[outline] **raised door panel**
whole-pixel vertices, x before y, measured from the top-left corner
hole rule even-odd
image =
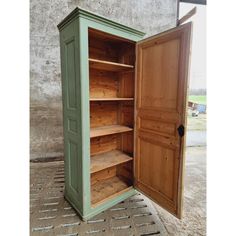
[[[81,86],[79,74],[78,61],[78,37],[76,34],[76,22],[73,22],[70,24],[60,32],[61,58],[62,86],[63,105],[64,149],[65,173],[65,195],[68,200],[76,207],[79,212],[83,212],[83,202],[82,179],[81,172],[82,174],[82,139],[81,134],[82,130],[81,117]]]
[[[184,159],[184,137],[179,136],[178,129],[179,125],[185,125],[186,119],[186,101],[187,91],[189,54],[190,46],[191,23],[184,25],[142,41],[137,44],[136,52],[137,56],[136,71],[136,99],[135,156],[135,185],[137,189],[147,195],[161,206],[166,209],[177,217],[181,217],[182,193],[182,182]]]

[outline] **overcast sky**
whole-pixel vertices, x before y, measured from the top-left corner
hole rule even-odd
[[[198,89],[202,88],[205,89],[206,87],[206,6],[202,5],[191,4],[185,3],[180,3],[179,15],[179,19],[195,6],[197,6],[197,13],[190,19],[193,23],[193,28],[192,49],[191,65],[190,76],[190,89]]]

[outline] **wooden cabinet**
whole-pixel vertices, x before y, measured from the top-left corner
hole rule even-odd
[[[83,219],[87,219],[131,196],[138,190],[144,194],[177,217],[181,216],[181,203],[183,188],[182,184],[184,161],[184,132],[186,108],[186,102],[191,29],[191,23],[186,24],[143,40],[144,33],[130,28],[84,10],[77,8],[58,25],[60,34],[64,132],[65,164],[65,197],[77,211]]]

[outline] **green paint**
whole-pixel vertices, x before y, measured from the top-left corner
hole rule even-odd
[[[58,26],[60,33],[61,59],[62,83],[63,109],[64,140],[65,150],[65,197],[77,211],[83,219],[87,219],[107,209],[130,196],[134,195],[136,190],[132,189],[94,208],[91,207],[90,184],[90,125],[89,102],[89,74],[88,51],[88,29],[92,28],[137,42],[145,35],[142,32],[109,20],[105,18],[79,8],[76,8],[73,12],[66,17]]]
[[[68,108],[72,108],[76,109],[77,108],[76,97],[76,88],[75,83],[76,85],[75,68],[75,45],[75,38],[73,37],[71,38],[65,42],[65,50],[66,58],[65,63],[66,61],[65,67],[66,71],[67,85],[67,92],[68,100],[67,98],[68,103],[67,104]]]
[[[70,188],[72,188],[74,192],[78,192],[79,191],[78,187],[77,180],[79,176],[78,175],[77,167],[78,163],[78,158],[77,160],[78,153],[77,144],[72,141],[70,141],[68,142],[69,148],[69,152],[68,154],[69,158],[68,158],[70,169],[69,178],[69,182]]]
[[[68,130],[71,132],[77,133],[78,129],[77,126],[78,125],[76,120],[72,118],[68,118]]]
[[[123,32],[130,34],[134,34],[133,35],[140,38],[137,40],[140,40],[145,34],[145,33],[130,27],[123,25],[111,20],[97,14],[95,14],[87,10],[81,9],[83,8],[76,7],[73,11],[58,24],[58,28],[60,31],[65,27],[67,27],[67,24],[79,17],[80,18],[88,19],[90,21],[96,22],[100,24],[101,25],[106,25],[110,27],[111,28],[115,28],[119,30],[121,34]]]
[[[79,73],[78,64],[78,35],[76,36],[75,32],[76,26],[76,22],[72,22],[60,32],[61,58],[62,85],[63,113],[64,144],[65,168],[65,194],[77,207],[82,212],[83,203],[82,205],[83,194],[81,190],[82,188],[82,165],[81,161],[82,157],[81,130],[82,130],[81,117],[81,109],[80,111],[81,103],[81,90]],[[71,124],[72,119],[73,123]]]

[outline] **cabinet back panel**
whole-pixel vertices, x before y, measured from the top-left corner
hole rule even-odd
[[[120,193],[127,190],[133,183],[132,174],[132,163],[130,162],[131,163],[126,163],[118,166],[109,168],[105,170],[100,171],[93,174],[91,174],[91,201],[92,205],[101,203],[110,198],[115,196]]]
[[[93,69],[90,67],[89,73],[90,95],[90,99],[108,99],[105,101],[90,101],[90,128],[114,125],[121,125],[130,127],[134,127],[134,101],[128,101],[124,98],[134,98],[134,70],[122,72],[118,70],[114,72],[99,69]],[[91,174],[91,203],[96,205],[128,190],[133,183],[133,161],[129,161],[123,164],[119,163],[115,166],[107,168]],[[131,65],[135,65],[135,43],[127,40],[95,30],[89,29],[89,58]],[[126,132],[117,134],[107,135],[90,139],[90,155],[92,156],[108,152],[114,150],[119,150],[133,158],[133,132]],[[122,98],[122,101],[111,101],[115,98]]]
[[[92,128],[111,125],[119,124],[120,125],[125,125],[131,127],[133,127],[134,121],[134,113],[133,102],[121,102],[123,103],[106,101],[105,102],[101,101],[98,102],[90,102],[90,127]]]
[[[132,162],[128,162],[128,163],[123,164],[105,169],[95,173],[91,174],[91,185],[93,185],[99,182],[101,182],[105,180],[115,176],[119,176],[124,181],[130,185],[131,185],[133,180],[132,174],[132,170],[133,166]]]
[[[119,57],[117,56],[119,56],[117,48],[118,47],[114,47],[114,44],[100,40],[92,36],[93,37],[89,37],[89,56],[90,58],[103,60],[117,62]]]
[[[119,74],[119,96],[122,97],[129,97],[134,98],[134,73],[133,71],[129,71],[127,72],[123,72]]]
[[[119,124],[125,125],[131,127],[133,127],[134,121],[134,104],[131,100],[131,102],[126,102],[120,103],[119,108],[119,119],[118,117],[119,121]]]
[[[92,138],[90,142],[91,146],[90,147],[90,153],[91,157],[93,155],[100,154],[106,152],[113,151],[111,150],[119,149],[120,145],[120,141],[121,141],[119,137],[121,135],[117,134],[113,134],[115,135],[104,136],[96,138]]]
[[[102,60],[114,62],[118,62],[126,64],[134,65],[134,61],[135,43],[124,39],[119,38],[113,35],[112,35],[99,31],[89,29],[89,56],[90,58]]]
[[[108,168],[104,170],[91,174],[91,180],[90,178],[91,184],[92,185],[93,185],[99,182],[103,181],[112,177],[116,176],[116,167],[112,167]]]
[[[133,140],[134,142],[133,136],[133,132],[129,132],[121,134],[120,135],[120,140],[121,138],[120,144],[120,148],[123,152],[128,154],[132,156],[133,156]]]
[[[118,165],[116,168],[116,175],[120,178],[125,182],[130,185],[134,184],[133,183],[133,162],[129,162],[121,165]]]
[[[117,110],[118,112],[118,103],[114,102],[91,102],[90,105],[90,127],[92,128],[109,125],[114,125],[118,123],[117,114],[118,116]]]
[[[107,152],[114,150],[120,150],[130,155],[131,157],[133,154],[133,132],[126,132],[128,133],[109,135],[96,138],[92,138],[90,142],[90,154],[91,156],[102,153]]]
[[[121,44],[123,45],[119,45],[118,49],[119,55],[119,63],[127,64],[130,65],[134,65],[135,63],[135,45],[133,44]]]
[[[90,79],[90,98],[108,98],[117,97],[118,95],[119,87],[118,74],[114,72],[105,71],[99,70],[90,69],[89,73]]]

